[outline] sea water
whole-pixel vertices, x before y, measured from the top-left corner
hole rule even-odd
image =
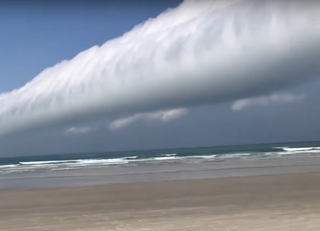
[[[320,142],[301,142],[297,143],[261,144],[250,145],[190,148],[115,152],[96,153],[56,154],[36,156],[31,154],[15,157],[8,155],[0,158],[0,189],[24,189],[43,188],[72,187],[121,183],[148,182],[174,180],[212,178],[245,176],[252,175],[260,175],[281,174],[301,172],[314,172],[320,170]]]

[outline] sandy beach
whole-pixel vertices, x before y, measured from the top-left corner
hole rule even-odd
[[[191,180],[151,183],[120,184],[92,187],[61,189],[56,189],[21,191],[1,191],[0,196],[0,230],[13,231],[35,231],[40,230],[57,231],[64,230],[69,231],[140,230],[176,230],[205,231],[210,230],[233,231],[265,231],[269,230],[298,231],[311,231],[320,230],[320,173],[269,176],[261,176],[215,179]]]

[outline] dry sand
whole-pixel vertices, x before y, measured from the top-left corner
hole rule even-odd
[[[96,187],[46,190],[0,192],[0,230],[7,231],[74,231],[131,230],[147,230],[158,231],[162,230],[197,231],[206,231],[210,230],[227,231],[320,231],[320,174],[302,174],[274,176],[177,181],[156,183],[112,185]]]

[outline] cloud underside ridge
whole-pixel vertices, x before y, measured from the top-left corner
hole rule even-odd
[[[112,122],[109,126],[110,130],[117,130],[130,125],[136,122],[141,121],[153,121],[168,122],[182,117],[188,114],[188,110],[183,108],[179,108],[177,109],[169,110],[165,111],[161,111],[149,113],[139,113],[132,116],[116,120]]]
[[[296,95],[287,93],[283,93],[281,94],[275,94],[268,96],[263,96],[254,98],[244,99],[238,100],[233,103],[231,107],[233,111],[238,111],[251,107],[257,107],[275,105],[279,105],[300,102],[305,99],[305,95],[303,94]]]
[[[304,0],[282,1],[275,0],[209,1],[188,0],[175,9],[169,10],[157,17],[137,26],[123,36],[107,42],[100,47],[96,46],[80,53],[70,61],[65,61],[46,69],[23,87],[0,95],[0,134],[7,134],[29,129],[45,127],[78,121],[85,121],[106,117],[115,119],[128,117],[154,111],[162,111],[198,105],[212,104],[262,96],[288,88],[319,76],[320,44],[319,28],[320,24],[320,1]]]
[[[132,125],[133,123],[140,122],[154,122],[152,123],[158,122],[167,123],[185,116],[190,112],[187,109],[183,108],[177,108],[177,109],[162,111],[153,112],[147,113],[138,113],[131,116],[119,119],[116,120],[111,122],[108,127],[111,131],[119,130],[125,127]],[[104,128],[105,127],[100,125],[99,127],[93,126],[75,126],[68,128],[65,132],[66,135],[85,135]]]

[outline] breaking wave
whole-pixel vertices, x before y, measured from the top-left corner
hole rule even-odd
[[[160,151],[147,151],[135,152],[135,155],[129,155],[133,153],[117,153],[112,155],[107,153],[101,154],[83,154],[76,156],[66,154],[65,159],[57,159],[62,158],[61,155],[48,157],[44,156],[38,158],[53,158],[49,160],[31,160],[32,157],[24,157],[25,161],[19,161],[19,157],[8,159],[0,158],[0,173],[5,173],[31,171],[52,171],[70,169],[106,167],[116,166],[123,167],[145,165],[150,165],[182,163],[194,163],[213,162],[239,160],[255,160],[263,158],[269,158],[282,157],[291,155],[320,154],[320,146],[310,147],[299,147],[282,146],[278,147],[259,147],[241,148],[237,149],[230,147],[228,150],[227,148],[187,149],[175,150],[178,152],[161,154]]]

